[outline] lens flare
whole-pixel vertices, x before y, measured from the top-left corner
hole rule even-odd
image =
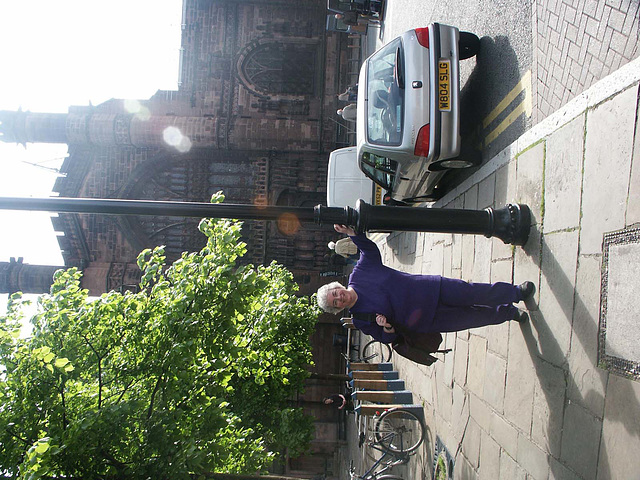
[[[286,235],[295,235],[299,229],[301,225],[296,215],[292,213],[284,213],[278,218],[277,223],[279,231]]]
[[[138,100],[124,100],[124,107],[127,112],[135,115],[138,119],[143,120],[150,120],[151,114],[148,108],[140,103]]]
[[[254,199],[253,204],[258,207],[266,207],[267,205],[267,199],[266,195],[258,194]]]
[[[192,145],[191,141],[188,137],[183,135],[181,131],[175,126],[170,126],[165,128],[163,132],[163,140],[169,145],[173,147],[179,151],[183,153],[187,152],[191,149]]]

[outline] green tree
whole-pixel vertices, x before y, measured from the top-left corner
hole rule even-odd
[[[294,456],[307,446],[312,434],[312,421],[287,401],[302,389],[311,360],[309,338],[319,311],[306,298],[294,295],[297,288],[289,271],[276,263],[266,266],[238,266],[237,261],[247,250],[240,238],[240,222],[204,219],[199,228],[209,239],[201,252],[187,253],[167,268],[162,248],[142,251],[137,261],[143,273],[140,293],[108,293],[92,300],[80,286],[81,273],[75,269],[56,272],[50,295],[40,297],[38,312],[32,319],[33,331],[29,338],[19,338],[22,299],[17,294],[11,298],[6,316],[0,318],[0,468],[19,478],[61,477],[91,479],[153,478],[186,478],[205,472],[249,473],[263,470],[275,452],[287,447]],[[212,201],[222,201],[221,194]]]

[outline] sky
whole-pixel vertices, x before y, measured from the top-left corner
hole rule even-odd
[[[147,99],[158,90],[177,90],[179,53],[181,33],[182,0],[112,0],[108,2],[92,0],[6,0],[0,2],[0,110],[22,110],[34,112],[66,113],[70,105],[97,105],[111,98],[134,99]],[[28,144],[26,150],[22,145],[0,143],[0,196],[49,196],[57,175],[56,171],[68,151],[66,145]],[[26,264],[63,265],[48,213],[32,212],[14,212],[0,210],[0,261],[8,261],[10,257],[23,257]],[[4,312],[4,295],[0,300],[0,313]]]

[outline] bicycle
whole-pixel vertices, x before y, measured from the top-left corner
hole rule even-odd
[[[358,345],[352,345],[351,350],[353,352],[357,352],[358,356],[356,358],[352,358],[351,361],[355,363],[359,362],[370,363],[382,363],[389,362],[391,359],[393,351],[390,345],[380,342],[376,340],[372,340],[365,344],[365,345],[361,350]]]
[[[402,477],[391,474],[384,474],[395,466],[405,464],[409,461],[409,457],[414,453],[424,440],[425,429],[423,421],[414,413],[401,407],[397,407],[385,411],[377,418],[373,434],[373,440],[368,442],[368,446],[382,454],[365,473],[361,475],[357,474],[353,465],[353,460],[350,464],[349,473],[351,480],[402,480]],[[382,469],[377,470],[380,465]]]
[[[351,344],[351,351],[356,352],[360,355],[356,358],[352,358],[351,361],[356,362],[373,363],[378,362],[389,362],[391,359],[393,351],[390,345],[374,340],[370,340],[360,351],[360,344]],[[342,317],[341,321],[344,327],[350,329],[355,329],[352,317]]]
[[[391,346],[375,340],[369,342],[362,348],[361,355],[362,358],[365,363],[374,363],[378,361],[377,359],[379,358],[381,362],[389,362],[391,359],[393,351]]]

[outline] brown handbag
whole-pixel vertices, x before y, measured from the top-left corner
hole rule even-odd
[[[388,322],[393,325],[399,335],[395,342],[392,343],[393,350],[402,356],[417,363],[429,366],[438,360],[432,353],[448,353],[452,349],[445,349],[439,350],[438,348],[442,342],[443,338],[441,334],[436,332],[425,333],[410,331],[397,325],[387,317]],[[376,314],[352,313],[353,317],[364,321],[375,322]]]
[[[418,333],[414,332],[409,336],[399,336],[397,341],[392,344],[393,350],[400,355],[408,359],[417,363],[429,366],[438,360],[432,353],[448,353],[452,349],[438,350],[437,348],[442,341],[442,336],[438,333]]]

